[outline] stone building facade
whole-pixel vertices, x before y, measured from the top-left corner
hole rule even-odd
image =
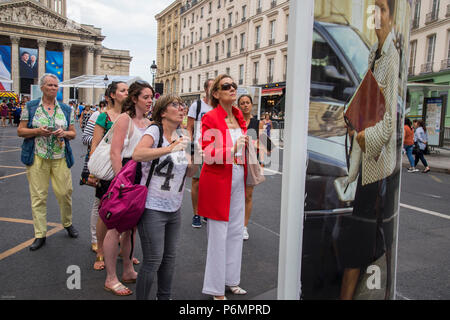
[[[163,87],[164,93],[177,93],[179,84],[179,46],[180,24],[180,14],[181,0],[176,0],[171,5],[155,16],[157,23],[158,32],[157,55],[157,75],[155,79],[155,83],[163,83]]]
[[[450,85],[450,0],[414,0],[412,8],[412,27],[410,39],[410,55],[408,67],[409,82],[413,82],[428,83],[442,85]],[[428,91],[423,93],[411,95],[411,109],[408,116],[411,118],[422,118],[423,98],[444,96],[447,106],[447,112],[445,118],[446,138],[450,140],[450,109],[448,106],[448,98],[450,91],[446,90]]]
[[[37,84],[38,77],[46,72],[46,51],[52,51],[63,52],[63,81],[82,75],[129,75],[129,69],[132,58],[127,50],[117,50],[105,48],[102,43],[105,38],[101,33],[101,29],[91,25],[83,25],[67,18],[67,0],[0,0],[0,45],[11,46],[11,70],[12,90],[18,93],[30,93],[30,84]],[[19,48],[31,48],[38,51],[38,75],[29,81],[25,81],[21,78],[19,68]],[[77,100],[90,104],[97,103],[103,90],[97,89],[79,89]],[[63,101],[67,102],[70,98],[74,98],[74,91],[69,88],[64,88]]]

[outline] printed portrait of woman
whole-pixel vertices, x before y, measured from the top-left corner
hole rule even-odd
[[[341,235],[340,243],[340,250],[344,271],[341,289],[341,299],[352,299],[361,274],[369,266],[384,255],[386,259],[386,284],[385,299],[389,298],[392,281],[391,263],[394,228],[395,198],[398,181],[393,173],[397,162],[397,105],[400,58],[394,42],[395,35],[393,31],[395,7],[395,0],[376,0],[375,19],[378,19],[375,30],[377,42],[371,49],[369,60],[369,66],[385,98],[385,112],[382,120],[360,132],[351,131],[350,135],[355,141],[352,152],[360,155],[357,162],[351,163],[358,166],[357,184],[352,215],[348,220],[349,229]]]

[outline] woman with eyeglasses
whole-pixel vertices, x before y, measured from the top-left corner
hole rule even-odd
[[[183,120],[185,106],[179,96],[168,94],[159,98],[155,104],[153,112],[153,119],[156,125],[151,125],[145,132],[133,154],[133,160],[142,162],[142,177],[141,184],[146,184],[152,162],[158,159],[151,177],[146,204],[146,208],[138,224],[138,228],[143,254],[143,263],[138,274],[136,290],[136,296],[138,300],[148,300],[155,276],[158,277],[158,286],[156,295],[158,300],[169,300],[171,296],[172,283],[175,267],[176,254],[181,224],[181,208],[186,177],[192,177],[199,167],[192,163],[190,151],[186,149],[191,140],[180,132],[179,127]],[[162,134],[162,145],[158,146]]]
[[[242,295],[248,293],[239,287],[240,281],[245,211],[245,183],[247,176],[247,166],[245,162],[245,147],[249,140],[247,136],[247,126],[242,113],[238,108],[234,107],[236,101],[237,85],[229,75],[221,75],[215,79],[211,89],[211,104],[213,109],[202,117],[202,147],[204,154],[204,165],[200,174],[198,205],[198,214],[208,219],[207,227],[208,235],[208,243],[206,264],[203,288],[202,293],[213,296],[215,300],[226,300],[225,293],[225,287],[229,288],[233,294]]]

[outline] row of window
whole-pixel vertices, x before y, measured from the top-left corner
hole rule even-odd
[[[426,40],[426,57],[425,63],[421,65],[420,73],[430,73],[439,70],[445,70],[450,69],[450,31],[447,34],[447,58],[441,61],[439,66],[439,62],[435,63],[435,49],[437,41],[437,35],[435,34],[429,35]],[[415,40],[410,43],[410,57],[408,75],[415,75],[416,55],[418,46],[418,42],[419,41]]]
[[[428,13],[426,15],[425,24],[428,24],[438,20],[439,16],[440,4],[440,0],[431,0],[429,4],[430,5]],[[414,29],[419,28],[420,24],[420,20],[421,8],[423,5],[422,0],[415,0],[414,7],[414,12],[412,22],[412,29]],[[446,16],[450,15],[449,14],[450,5],[447,5],[446,11]]]
[[[276,79],[274,79],[275,58],[268,58],[266,64],[267,62],[267,78],[260,79],[261,74],[260,69],[260,61],[254,61],[252,67],[252,74],[251,85],[257,85],[261,83],[273,83]],[[187,77],[185,82],[185,78],[181,77],[181,93],[190,93],[195,91],[200,92],[202,83],[207,79],[211,78],[215,78],[219,75],[219,71],[215,69],[214,73],[205,72],[205,79],[202,79],[201,74],[197,74],[197,87],[193,87],[193,77],[191,76]],[[236,78],[231,72],[230,66],[225,68],[224,73],[229,75],[236,79],[237,79],[239,85],[243,85],[245,76],[245,65],[241,63],[238,67],[238,73]],[[287,61],[287,57],[285,54],[284,59],[284,70],[283,79],[278,79],[284,81],[286,80]]]

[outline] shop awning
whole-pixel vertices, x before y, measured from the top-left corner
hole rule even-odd
[[[450,90],[450,85],[442,85],[438,84],[430,83],[409,82],[407,85],[408,90],[411,92],[418,91],[422,91],[426,89],[430,91],[435,91]]]
[[[283,91],[282,93],[283,88],[278,87],[276,88],[272,88],[264,89],[263,87],[262,92],[262,96],[280,95],[282,95]]]
[[[64,87],[87,88],[94,88],[105,89],[108,85],[114,81],[122,81],[130,84],[137,80],[141,80],[143,79],[137,76],[133,76],[107,75],[108,81],[105,80],[105,75],[81,75],[83,76],[76,77],[69,80],[64,81],[60,83],[60,87]]]

